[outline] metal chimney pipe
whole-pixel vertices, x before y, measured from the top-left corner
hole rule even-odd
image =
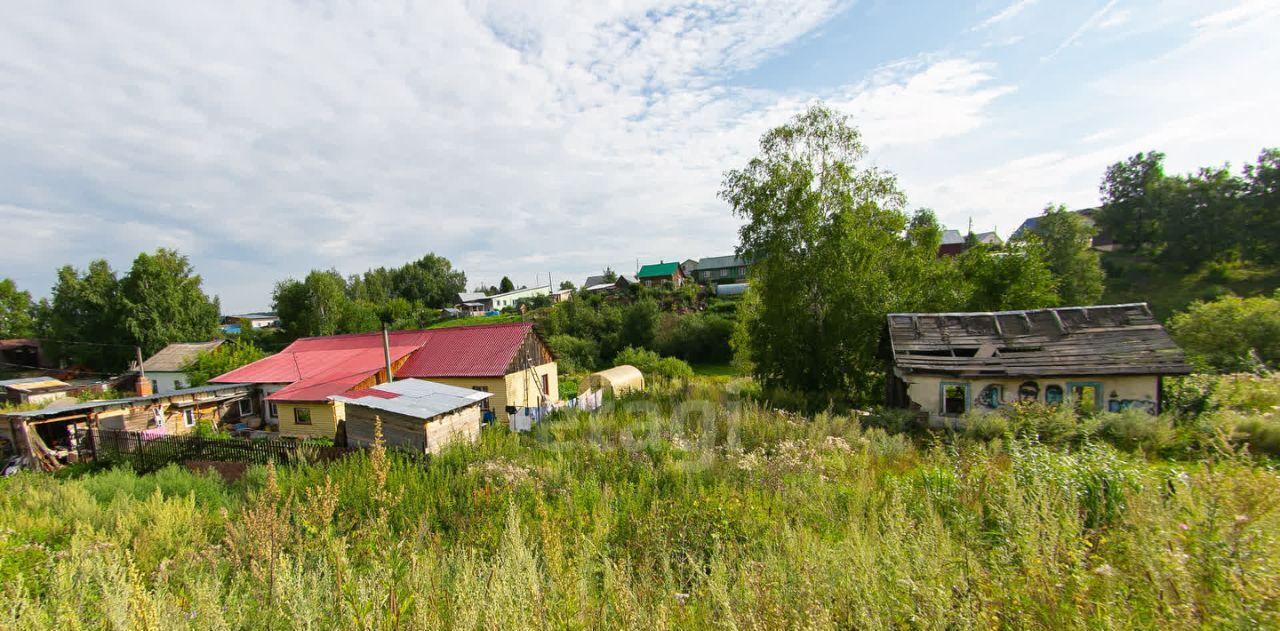
[[[394,380],[389,350],[389,334],[385,323],[383,323],[384,358],[386,368],[387,380],[388,384]]]

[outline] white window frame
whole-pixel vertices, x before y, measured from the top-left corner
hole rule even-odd
[[[267,401],[269,415],[269,419],[275,420],[279,420],[279,415],[277,403],[273,401]]]
[[[183,410],[183,420],[184,426],[188,428],[193,427],[196,423],[195,411],[194,408],[188,408]]]
[[[238,412],[240,416],[246,416],[251,415],[253,411],[252,400],[248,397],[238,400]]]

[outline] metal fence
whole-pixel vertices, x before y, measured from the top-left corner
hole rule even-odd
[[[128,462],[138,471],[153,471],[171,463],[190,461],[213,461],[264,464],[271,462],[286,464],[300,460],[315,461],[333,460],[362,450],[360,448],[323,445],[287,438],[204,437],[193,435],[152,435],[136,432],[117,430],[94,430],[81,432],[78,437],[77,448],[81,461]]]

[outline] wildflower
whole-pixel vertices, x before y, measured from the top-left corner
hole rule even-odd
[[[1094,573],[1103,576],[1114,576],[1115,573],[1113,567],[1105,563],[1101,565],[1094,569]]]
[[[1188,531],[1190,527],[1185,523],[1179,523],[1178,528],[1184,531]]]
[[[674,594],[675,599],[678,604],[683,605],[688,601],[689,597],[688,593],[679,592]]]

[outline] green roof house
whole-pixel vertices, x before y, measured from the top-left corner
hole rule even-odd
[[[661,262],[657,264],[649,264],[641,267],[637,274],[637,278],[641,284],[651,287],[660,286],[667,282],[671,282],[673,286],[678,287],[682,284],[685,278],[685,274],[680,262]]]

